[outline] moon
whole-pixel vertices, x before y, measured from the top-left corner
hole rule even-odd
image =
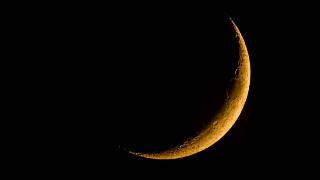
[[[207,126],[194,136],[189,138],[180,144],[172,148],[161,151],[156,153],[129,151],[131,154],[146,158],[153,159],[158,159],[162,160],[167,159],[176,159],[186,157],[195,154],[204,150],[208,148],[214,144],[222,138],[231,128],[234,124],[238,118],[245,104],[248,95],[250,82],[250,64],[248,51],[244,40],[238,28],[232,19],[230,17],[230,22],[232,25],[237,40],[239,56],[238,63],[236,68],[234,72],[234,76],[231,83],[232,87],[227,91],[228,95],[223,104],[221,110],[212,117],[208,126]]]

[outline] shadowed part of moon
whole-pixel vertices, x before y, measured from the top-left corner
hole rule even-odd
[[[180,89],[173,88],[175,83],[183,83],[183,80],[175,76],[176,81],[172,81],[172,85],[167,87],[173,87],[161,91],[176,91],[177,96],[174,102],[170,96],[170,102],[167,103],[170,108],[162,108],[159,112],[145,108],[141,110],[146,112],[143,114],[150,114],[150,126],[142,125],[141,123],[141,127],[160,126],[162,125],[153,122],[161,122],[161,119],[158,121],[152,121],[151,118],[157,118],[169,119],[173,121],[176,119],[186,119],[192,117],[197,118],[201,122],[193,123],[189,123],[195,121],[185,121],[190,125],[186,126],[180,126],[189,129],[197,129],[188,135],[188,138],[179,138],[178,134],[175,138],[173,135],[171,139],[165,138],[162,141],[168,141],[169,146],[164,146],[158,149],[152,148],[161,142],[161,138],[158,139],[154,138],[155,144],[153,144],[150,140],[147,145],[143,140],[139,146],[145,146],[142,148],[132,149],[128,151],[132,154],[147,158],[156,159],[173,159],[185,157],[199,152],[211,146],[224,136],[233,125],[239,116],[243,108],[248,94],[250,81],[250,65],[248,52],[245,43],[241,34],[234,22],[230,19],[232,29],[236,37],[235,42],[238,54],[233,56],[239,60],[232,60],[235,62],[235,66],[230,65],[233,69],[230,77],[228,73],[221,75],[228,78],[221,81],[225,82],[225,87],[221,88],[223,91],[219,90],[215,91],[214,88],[209,88],[198,82],[199,90],[196,94],[205,94],[197,99],[192,99],[192,95],[183,93],[183,89],[188,88],[188,85],[192,84],[194,86],[200,78],[195,79],[193,83],[189,83],[193,77],[186,78],[189,80],[183,85],[179,85]],[[182,109],[184,111],[172,113],[162,113],[165,111],[179,111],[173,107],[176,105],[187,104],[197,104],[198,101],[207,106],[199,107],[196,115],[188,113],[195,107],[185,105]],[[153,128],[148,128],[145,133],[140,135],[145,136],[152,135],[154,133],[167,133],[159,131],[152,132]],[[213,72],[211,78],[215,84],[219,84],[214,77],[220,75]],[[204,76],[211,76],[206,73],[211,72],[209,67],[205,72]],[[176,114],[176,116],[170,117],[166,117],[165,114]],[[199,92],[206,89],[213,91],[211,92]],[[167,98],[161,98],[157,101],[163,101],[168,100]],[[150,97],[151,101],[155,101],[155,99]],[[157,81],[157,87],[159,87],[159,82]],[[216,95],[211,96],[209,94],[211,93]],[[205,66],[199,66],[199,68],[203,68]],[[149,121],[143,121],[144,124]],[[170,126],[170,124],[166,124],[165,126]],[[194,87],[189,89],[195,89]]]

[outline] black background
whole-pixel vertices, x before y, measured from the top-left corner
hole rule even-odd
[[[173,85],[178,81],[169,77],[155,77],[160,68],[172,67],[169,74],[173,76],[183,61],[186,68],[199,68],[194,71],[203,73],[202,68],[209,69],[210,63],[210,46],[215,47],[215,58],[232,55],[225,48],[232,50],[232,41],[219,45],[224,39],[230,37],[218,25],[224,25],[224,19],[227,15],[233,18],[245,39],[250,55],[252,75],[249,95],[244,109],[235,125],[218,143],[204,151],[195,155],[166,163],[185,162],[200,160],[210,161],[214,167],[224,165],[232,167],[247,163],[251,166],[264,166],[269,163],[273,167],[280,167],[284,165],[300,166],[306,164],[306,160],[316,160],[316,118],[312,114],[316,112],[317,92],[316,41],[316,13],[307,6],[282,7],[272,4],[231,4],[223,6],[186,4],[159,4],[155,5],[137,4],[78,4],[68,5],[54,5],[46,6],[17,17],[18,28],[14,28],[19,47],[24,47],[19,54],[32,60],[19,63],[20,67],[31,66],[26,76],[18,77],[23,90],[20,107],[27,107],[23,115],[34,120],[26,121],[19,123],[21,127],[31,127],[25,135],[18,138],[23,151],[17,150],[24,157],[39,157],[40,162],[69,166],[105,168],[107,165],[124,164],[128,163],[133,166],[141,163],[154,164],[158,162],[129,155],[122,144],[129,139],[145,136],[131,134],[137,128],[145,129],[147,120],[138,122],[144,126],[137,126],[133,114],[140,108],[133,102],[138,101],[136,96],[129,95],[134,92],[144,96],[144,102],[150,103],[150,99],[144,95],[151,91],[135,89],[133,79],[146,78],[143,74],[136,74],[136,69],[145,73],[151,73],[156,81],[149,82],[157,88],[157,82],[164,78]],[[167,37],[154,36],[149,30],[140,31],[140,27],[149,27],[144,23],[151,21],[156,17],[163,27],[175,27],[175,31],[166,28]],[[148,45],[156,43],[145,35],[156,38],[164,44],[168,44],[168,49],[153,51]],[[205,59],[201,65],[187,64],[186,59],[200,58]],[[135,33],[139,33],[147,45],[135,44],[139,38],[131,39]],[[173,94],[163,97],[154,97],[163,105]],[[177,101],[183,100],[184,95],[177,92],[189,84],[182,83],[175,95],[180,95]],[[154,116],[150,108],[145,118]],[[191,50],[202,51],[201,57],[198,53],[191,54]],[[191,42],[198,43],[202,46],[191,46]],[[140,88],[145,86],[145,82],[140,81]],[[179,124],[173,124],[174,129],[179,128]],[[160,128],[151,133],[159,132],[165,125]],[[144,53],[141,49],[148,49],[148,53]],[[185,70],[185,76],[192,76]],[[139,18],[144,19],[139,22],[134,21]],[[181,19],[181,24],[177,24],[177,19]],[[155,33],[160,30],[155,26]],[[215,40],[211,45],[209,39]],[[187,27],[188,31],[180,32]],[[213,72],[220,73],[218,68]],[[169,129],[168,134],[175,132]],[[149,69],[141,66],[154,67]],[[188,57],[184,54],[188,50]],[[124,43],[130,40],[131,44]],[[128,98],[131,103],[127,104]]]

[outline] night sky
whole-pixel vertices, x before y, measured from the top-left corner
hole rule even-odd
[[[270,163],[277,167],[286,164],[296,165],[298,160],[315,159],[316,129],[314,122],[318,119],[311,114],[317,111],[317,106],[311,104],[317,101],[317,66],[312,64],[317,61],[315,39],[317,30],[313,11],[305,11],[301,8],[293,9],[261,4],[255,4],[248,6],[239,3],[220,7],[203,5],[151,5],[146,7],[135,4],[136,8],[131,5],[82,5],[63,8],[55,13],[49,13],[45,8],[41,14],[48,12],[48,16],[40,16],[35,12],[33,16],[41,19],[29,18],[24,27],[42,24],[36,31],[30,30],[39,36],[37,55],[42,59],[48,57],[48,65],[41,64],[41,88],[35,92],[42,97],[39,109],[42,119],[50,119],[40,123],[41,138],[34,133],[35,139],[27,147],[39,146],[39,142],[44,143],[34,152],[43,154],[44,161],[50,160],[61,163],[102,167],[108,164],[125,163],[156,163],[157,161],[145,159],[128,154],[125,149],[150,150],[169,147],[174,142],[181,141],[206,125],[206,121],[224,99],[228,80],[232,75],[238,55],[233,33],[227,17],[231,17],[241,31],[248,48],[251,65],[251,81],[248,98],[244,108],[236,123],[224,137],[211,147],[195,155],[174,161],[174,162],[207,161],[227,165],[247,162],[253,166]],[[50,107],[42,105],[50,101]],[[45,42],[50,42],[50,46],[44,46]],[[153,146],[143,146],[148,143]]]

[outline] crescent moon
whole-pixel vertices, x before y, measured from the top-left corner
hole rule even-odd
[[[228,96],[220,111],[212,118],[208,126],[195,136],[187,140],[181,144],[169,149],[160,152],[154,153],[149,153],[129,151],[129,153],[146,158],[153,159],[174,159],[186,157],[195,154],[208,148],[214,144],[222,138],[231,128],[234,124],[238,118],[245,104],[248,95],[250,82],[250,64],[248,51],[244,40],[238,28],[231,18],[230,19],[238,42],[239,56],[238,65],[235,70],[235,74],[232,80],[232,87],[228,92]]]

